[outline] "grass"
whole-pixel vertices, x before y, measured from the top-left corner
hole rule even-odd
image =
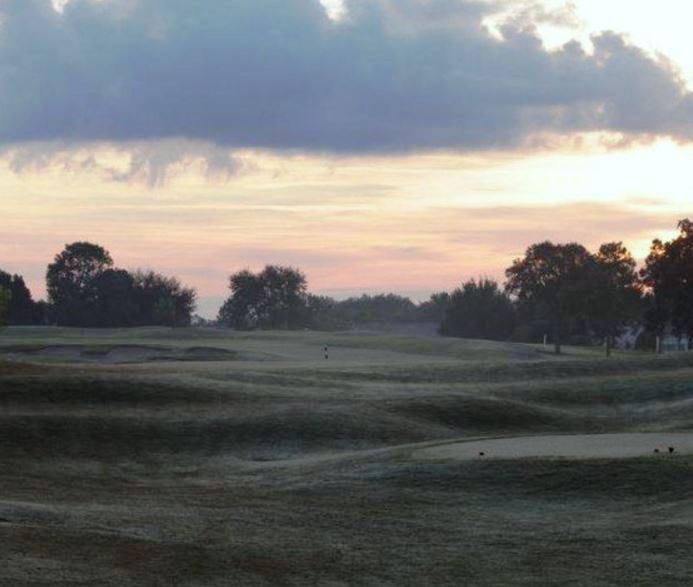
[[[0,584],[199,585],[503,585],[681,585],[693,582],[689,552],[693,537],[693,457],[607,460],[420,461],[414,454],[421,444],[490,436],[637,431],[693,430],[693,356],[619,355],[608,361],[599,354],[570,348],[566,357],[554,358],[541,347],[369,333],[231,333],[214,330],[125,330],[7,329],[1,332],[0,364],[0,540],[3,546]],[[19,348],[41,349],[68,345],[93,356],[92,363],[16,356]],[[124,347],[166,350],[124,365],[99,360]],[[332,346],[330,361],[321,358],[324,343]]]

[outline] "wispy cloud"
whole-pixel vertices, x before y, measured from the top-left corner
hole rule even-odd
[[[107,180],[122,183],[142,183],[153,187],[160,186],[176,174],[193,168],[204,176],[211,179],[227,179],[244,169],[243,161],[228,149],[211,143],[181,139],[169,139],[156,141],[129,141],[112,144],[88,142],[46,141],[12,144],[0,148],[0,159],[5,161],[10,170],[19,174],[45,171],[51,168],[74,174],[86,173],[95,175]]]

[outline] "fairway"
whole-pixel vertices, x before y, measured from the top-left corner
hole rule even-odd
[[[693,582],[690,548],[693,537],[693,355],[618,353],[609,361],[597,350],[570,348],[559,358],[543,347],[368,331],[343,333],[285,332],[237,333],[219,329],[78,330],[43,328],[8,328],[0,331],[0,467],[0,585],[497,585],[501,584],[680,585]]]

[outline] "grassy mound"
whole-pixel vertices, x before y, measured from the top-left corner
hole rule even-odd
[[[559,409],[492,397],[460,396],[447,397],[443,396],[419,400],[415,399],[391,404],[391,409],[396,413],[402,414],[414,420],[448,428],[460,436],[479,434],[521,433],[528,430],[547,432],[560,430],[589,429],[596,429],[596,425],[590,420]]]

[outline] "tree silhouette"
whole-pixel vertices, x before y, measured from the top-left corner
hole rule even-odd
[[[407,297],[390,293],[391,294],[366,295],[350,298],[339,303],[339,308],[351,325],[366,324],[388,324],[414,322],[419,318],[418,307]]]
[[[446,292],[437,292],[432,294],[428,300],[420,304],[418,310],[420,320],[435,322],[439,324],[443,322],[447,310],[450,303],[450,294]]]
[[[113,265],[113,261],[109,253],[101,246],[86,242],[77,242],[66,246],[64,250],[56,256],[54,262],[49,265],[47,273],[47,287],[49,301],[52,305],[56,321],[59,325],[72,326],[88,326],[95,302],[94,280],[102,273]]]
[[[28,325],[40,322],[39,310],[38,306],[33,300],[31,294],[22,277],[18,275],[11,275],[8,273],[0,270],[0,286],[9,292],[10,298],[6,310],[6,320],[9,325]]]
[[[543,306],[547,309],[553,333],[553,340],[556,354],[561,354],[563,324],[565,320],[578,314],[582,305],[591,255],[582,245],[576,243],[556,244],[546,241],[530,246],[527,250],[524,258],[515,260],[512,266],[506,270],[507,281],[506,290],[509,294],[516,295],[520,300]]]
[[[644,283],[651,291],[654,299],[648,317],[651,328],[661,334],[669,324],[676,336],[693,338],[693,223],[687,218],[678,223],[679,234],[677,238],[665,243],[660,240],[653,241],[650,253],[646,260],[645,266],[641,273]]]
[[[593,257],[585,294],[586,313],[593,331],[605,341],[606,353],[609,357],[615,338],[621,334],[628,323],[638,315],[641,305],[641,286],[636,269],[636,263],[629,251],[620,242],[604,243]]]
[[[440,329],[441,335],[457,337],[496,340],[506,340],[512,335],[515,324],[515,310],[512,302],[495,281],[481,278],[477,281],[473,279],[463,284],[462,288],[456,289],[450,296]]]
[[[0,287],[0,326],[5,325],[8,307],[10,303],[11,299],[11,291],[4,287]]]
[[[60,325],[99,327],[117,327],[155,325],[176,327],[190,325],[196,302],[196,293],[194,289],[186,288],[175,278],[165,276],[150,270],[131,273],[121,269],[115,269],[110,254],[101,246],[84,242],[68,245],[48,268],[47,277],[49,299],[56,322]]]
[[[91,312],[89,318],[90,325],[101,327],[122,327],[133,326],[137,324],[139,315],[135,295],[135,283],[132,275],[127,271],[116,269],[108,269],[95,277],[92,283],[93,297],[91,307],[87,310]]]
[[[236,329],[245,330],[257,328],[276,329],[295,329],[306,323],[307,282],[305,277],[298,269],[273,265],[268,265],[257,275],[245,269],[230,276],[229,286],[232,294],[223,305],[219,313],[219,322]]]
[[[152,270],[148,271],[138,271],[131,275],[132,281],[132,296],[136,314],[136,323],[140,325],[153,325],[177,327],[190,325],[196,305],[197,294],[194,289],[184,287],[179,280],[173,277],[167,277]]]

